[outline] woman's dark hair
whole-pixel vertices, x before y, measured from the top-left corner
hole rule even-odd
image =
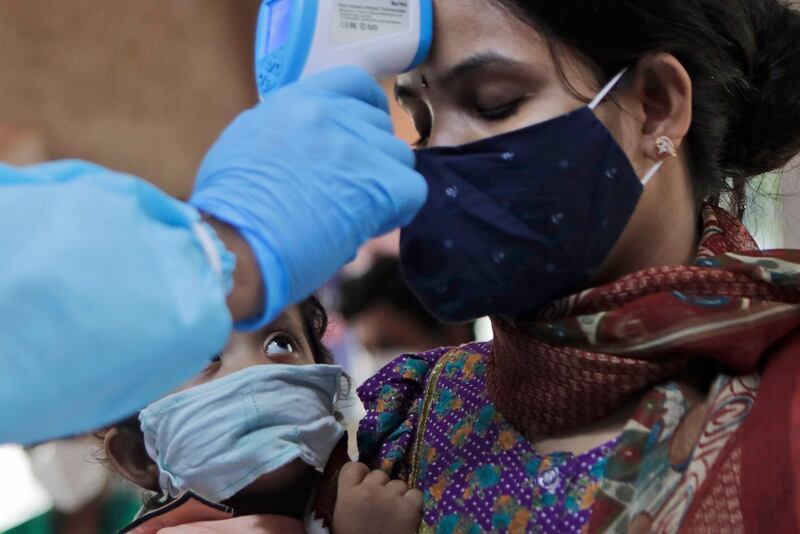
[[[674,55],[688,72],[693,83],[693,122],[687,139],[696,195],[699,200],[733,189],[737,210],[744,205],[744,187],[748,178],[785,166],[800,150],[800,13],[778,0],[496,0],[547,37],[563,79],[563,70],[558,60],[558,46],[567,46],[588,61],[600,83],[604,84],[623,68],[632,66],[650,53],[664,52]]]

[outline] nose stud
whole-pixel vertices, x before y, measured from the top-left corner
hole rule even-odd
[[[676,147],[674,141],[669,137],[665,136],[661,136],[656,140],[656,144],[657,154],[662,157],[670,156],[677,157]]]

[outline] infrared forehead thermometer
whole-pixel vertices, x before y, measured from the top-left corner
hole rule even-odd
[[[262,99],[275,89],[321,71],[340,66],[359,66],[376,78],[398,74],[414,68],[425,60],[430,49],[433,27],[432,0],[264,0],[261,6],[256,35],[256,52],[255,56],[258,90]]]

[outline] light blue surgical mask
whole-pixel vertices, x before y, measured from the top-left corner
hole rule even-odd
[[[216,502],[228,499],[263,475],[270,473],[298,459],[313,467],[323,468],[335,446],[344,434],[344,430],[334,417],[334,405],[341,387],[342,368],[330,365],[308,365],[300,366],[271,364],[254,366],[213,381],[165,397],[140,412],[140,419],[148,454],[158,466],[160,487],[165,495],[176,497],[188,489]]]

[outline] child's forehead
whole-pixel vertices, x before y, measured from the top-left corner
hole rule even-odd
[[[292,306],[284,311],[262,329],[262,333],[266,334],[272,332],[279,330],[291,330],[293,333],[304,334],[304,324],[301,312],[299,306]]]

